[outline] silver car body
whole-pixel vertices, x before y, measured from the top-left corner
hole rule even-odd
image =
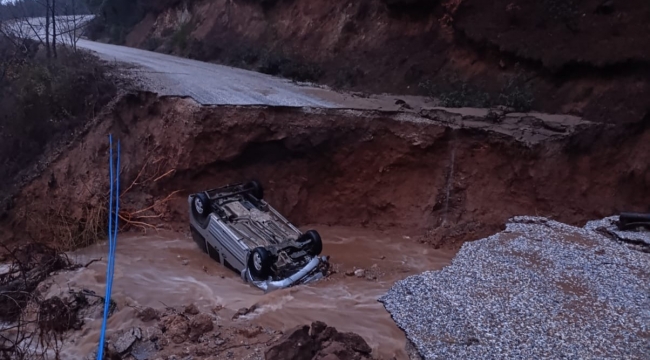
[[[187,198],[190,209],[190,227],[194,239],[201,248],[223,265],[232,268],[240,274],[243,280],[265,291],[269,291],[314,281],[323,277],[329,264],[328,258],[317,254],[310,255],[300,249],[303,233],[266,202],[251,195],[251,191],[246,191],[245,184],[235,184],[191,195]],[[256,278],[250,270],[252,252],[260,247],[268,250],[275,258],[273,268],[281,269],[266,278]],[[196,204],[195,199],[200,196],[204,200],[209,199],[209,204]],[[198,210],[207,211],[207,216],[199,216],[196,206]]]

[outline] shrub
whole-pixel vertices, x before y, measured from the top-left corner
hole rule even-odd
[[[477,107],[482,108],[491,106],[491,96],[486,92],[481,90],[477,87],[464,82],[453,82],[445,91],[428,80],[420,83],[420,87],[426,91],[429,96],[436,98],[440,101],[441,106],[454,108],[463,107]]]
[[[18,58],[6,58],[14,54],[0,51],[0,67],[5,66],[6,74],[0,85],[0,160],[0,192],[5,189],[18,171],[26,167],[42,153],[48,143],[60,136],[68,136],[77,127],[91,117],[115,95],[116,88],[104,65],[96,57],[83,53],[74,53],[61,46],[58,59],[47,60],[38,58],[31,54],[22,55]],[[5,71],[0,68],[0,74]]]
[[[144,44],[145,49],[150,51],[154,51],[159,48],[162,44],[163,43],[161,39],[156,37],[150,37],[148,38],[147,38]]]
[[[531,89],[517,76],[509,78],[496,96],[492,96],[486,91],[474,85],[464,82],[457,81],[453,82],[445,88],[440,87],[429,80],[422,81],[419,85],[428,96],[438,99],[441,106],[453,108],[464,107],[486,108],[499,105],[508,107],[521,112],[525,112],[531,110],[534,99]]]
[[[521,112],[526,112],[531,110],[534,98],[530,88],[519,80],[516,76],[508,79],[507,83],[502,89],[497,100],[497,104],[512,108]]]
[[[171,40],[173,46],[182,50],[186,49],[188,45],[191,32],[192,32],[194,27],[192,22],[187,22],[182,24],[176,32],[172,35]]]
[[[279,53],[267,53],[262,59],[258,68],[260,72],[271,75],[279,75],[300,82],[313,82],[319,80],[323,73],[323,70],[318,65],[301,61],[293,60],[286,56]]]

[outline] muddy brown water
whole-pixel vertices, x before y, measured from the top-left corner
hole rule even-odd
[[[113,298],[120,308],[109,320],[108,335],[120,329],[141,325],[134,316],[134,306],[149,306],[160,309],[166,306],[181,306],[194,303],[202,310],[209,312],[215,305],[221,305],[228,311],[256,305],[258,309],[244,317],[256,324],[278,330],[286,330],[298,325],[320,320],[343,331],[356,332],[366,339],[377,355],[388,357],[406,358],[404,335],[377,300],[395,281],[426,270],[439,269],[449,264],[455,252],[444,250],[434,250],[398,233],[339,227],[315,226],[324,239],[324,254],[331,256],[332,265],[339,271],[327,279],[313,284],[275,291],[267,294],[243,282],[237,274],[225,268],[202,253],[186,234],[162,232],[151,235],[123,234],[118,239],[113,290]],[[57,275],[51,291],[59,291],[70,286],[85,288],[103,295],[105,280],[106,261],[97,261],[87,268],[70,273]],[[82,358],[91,354],[96,349],[101,321],[97,319],[88,319],[84,329],[74,334],[65,348],[65,355],[71,358]],[[106,258],[107,244],[102,244],[83,249],[70,254],[73,260],[82,263],[101,257]],[[376,263],[377,280],[348,276],[344,273],[355,268],[371,269]]]

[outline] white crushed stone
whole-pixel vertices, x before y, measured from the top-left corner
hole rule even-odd
[[[595,231],[593,227],[578,228],[540,217],[516,217],[510,220],[505,231],[484,239],[464,244],[450,266],[438,271],[427,272],[399,281],[379,300],[425,359],[613,359],[650,359],[650,254],[634,250]]]

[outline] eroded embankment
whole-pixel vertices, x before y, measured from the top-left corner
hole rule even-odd
[[[108,132],[122,140],[122,221],[125,226],[145,228],[160,225],[186,230],[188,193],[256,177],[266,186],[267,200],[298,224],[349,225],[376,228],[397,227],[434,245],[456,247],[463,241],[481,238],[496,231],[510,216],[527,214],[551,217],[568,223],[579,223],[621,210],[644,210],[649,193],[648,151],[650,134],[643,129],[605,128],[567,117],[509,115],[481,112],[454,114],[441,110],[419,115],[339,110],[225,106],[204,108],[187,99],[159,98],[147,92],[126,97],[109,117],[100,123],[16,197],[10,218],[14,234],[39,239],[65,239],[70,247],[83,245],[103,230],[108,184]]]

